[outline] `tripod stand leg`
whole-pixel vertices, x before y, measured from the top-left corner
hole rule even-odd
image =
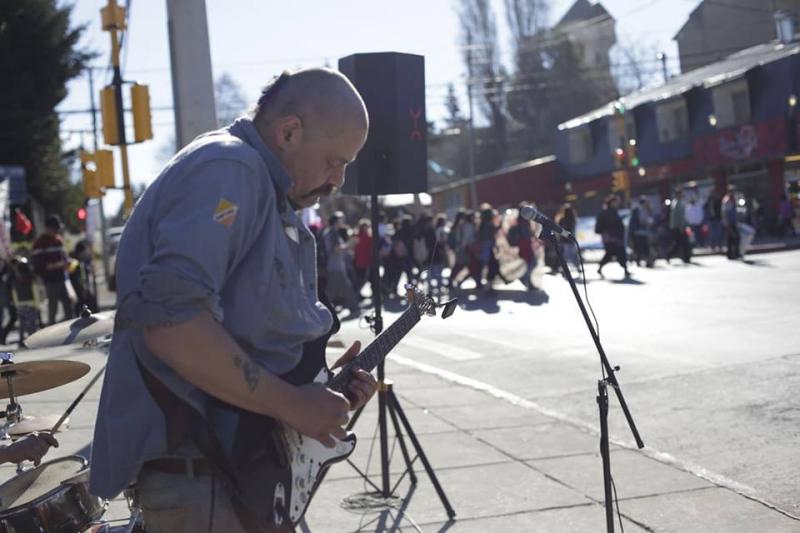
[[[346,428],[347,431],[351,431],[357,422],[363,411],[365,406],[361,406],[358,410],[356,410],[347,425]]]
[[[412,485],[416,485],[417,479],[409,453],[406,444],[402,429],[398,420],[395,410],[395,403],[390,401],[387,404],[388,411],[392,421],[405,463],[408,474]],[[393,390],[390,385],[388,394],[393,394]]]
[[[388,452],[388,440],[386,420],[386,412],[388,400],[388,387],[383,378],[383,372],[379,371],[379,377],[380,389],[378,393],[378,405],[379,409],[378,416],[381,463],[382,491],[382,496],[387,499],[391,494],[389,476],[390,468]]]
[[[600,447],[603,469],[603,474],[607,531],[609,533],[614,533],[614,520],[612,496],[609,442],[607,421],[608,415],[608,406],[607,385],[605,380],[599,380],[597,402],[599,407],[600,417],[600,428],[601,432]]]
[[[447,498],[414,432],[397,398],[392,389],[389,389],[387,396],[392,408],[398,415],[415,449],[417,454],[420,458],[429,477],[447,513],[449,519],[453,519],[456,515]]]

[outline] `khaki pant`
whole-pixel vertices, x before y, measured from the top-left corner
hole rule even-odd
[[[150,533],[203,533],[208,532],[231,533],[245,533],[238,519],[221,483],[209,475],[199,475],[192,478],[185,474],[171,474],[144,467],[139,474],[136,487],[144,518],[146,531]]]

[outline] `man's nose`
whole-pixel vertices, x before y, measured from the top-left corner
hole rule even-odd
[[[340,189],[343,185],[345,180],[345,175],[346,171],[344,166],[335,170],[329,178],[329,183],[330,183]]]

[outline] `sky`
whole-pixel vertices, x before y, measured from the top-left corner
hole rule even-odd
[[[448,84],[453,83],[462,104],[462,109],[466,109],[465,69],[459,35],[458,0],[291,0],[206,0],[213,77],[227,73],[239,83],[248,101],[255,101],[263,85],[284,69],[317,66],[336,67],[339,58],[353,53],[393,51],[425,55],[427,116],[429,120],[441,120],[445,115],[444,105]],[[130,10],[122,63],[124,79],[149,84],[152,108],[168,108],[153,111],[154,139],[129,148],[131,180],[134,185],[148,184],[157,176],[174,133],[170,64],[166,17],[166,0],[130,0]],[[672,39],[700,0],[603,0],[602,4],[615,19],[618,43],[631,42],[666,52],[669,72],[678,73],[677,47]],[[92,147],[90,114],[73,112],[90,108],[88,75],[70,81],[68,97],[57,107],[62,113],[62,138],[65,150],[79,146]],[[80,45],[99,54],[93,64],[101,68],[109,63],[110,35],[101,29],[99,12],[108,0],[74,0],[73,23],[87,25]],[[504,60],[508,63],[510,52],[502,0],[491,0],[495,11]],[[550,22],[558,22],[574,0],[551,0]],[[108,215],[115,213],[122,199],[121,192],[111,191],[106,194],[105,210]],[[102,70],[95,72],[95,90],[110,82],[110,72]],[[651,68],[660,70],[660,64],[654,60]],[[117,178],[121,184],[121,174],[118,169]]]

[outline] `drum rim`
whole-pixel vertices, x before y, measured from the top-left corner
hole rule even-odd
[[[15,515],[25,511],[29,508],[39,504],[66,490],[68,490],[75,484],[65,485],[59,482],[59,485],[46,493],[36,498],[25,503],[16,505],[0,511],[0,521],[7,517]],[[68,460],[79,460],[82,466],[78,473],[87,469],[89,464],[87,459],[79,455],[74,455],[54,459],[40,464],[39,466],[29,469],[17,475],[20,476],[26,473],[43,467],[47,465]],[[16,478],[16,476],[9,479],[8,482]],[[88,484],[88,482],[82,482],[81,484]],[[97,497],[101,502],[103,498]]]

